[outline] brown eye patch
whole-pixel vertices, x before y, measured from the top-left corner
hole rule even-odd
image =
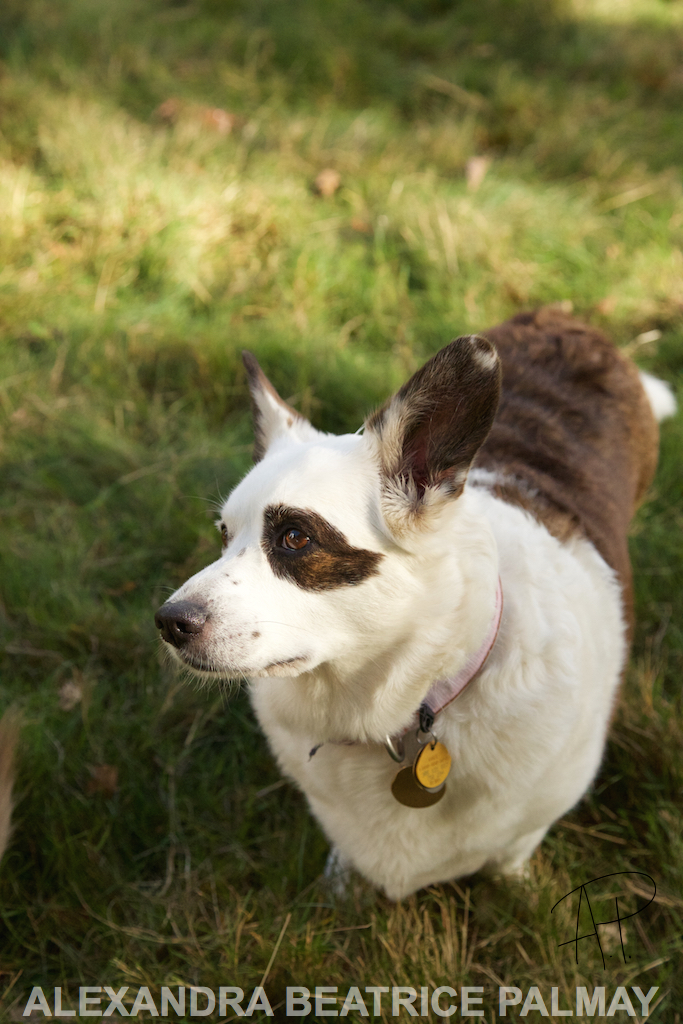
[[[379,553],[352,547],[342,533],[321,516],[313,511],[279,506],[270,506],[265,509],[262,545],[274,574],[280,578],[287,579],[306,590],[321,591],[356,585],[379,572],[378,565],[383,556]]]

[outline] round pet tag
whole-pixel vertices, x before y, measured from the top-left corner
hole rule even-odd
[[[405,806],[416,808],[431,806],[439,801],[445,793],[445,787],[443,786],[435,792],[430,792],[417,783],[413,774],[413,766],[406,766],[399,771],[392,784],[392,793],[396,800]]]
[[[445,746],[438,741],[432,745],[428,744],[421,749],[416,758],[413,769],[417,783],[427,790],[439,789],[445,781],[450,771],[451,765],[451,757]]]

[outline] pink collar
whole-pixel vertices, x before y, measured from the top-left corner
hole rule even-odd
[[[439,680],[434,683],[417,711],[411,724],[398,735],[386,738],[385,747],[394,760],[400,762],[404,761],[403,737],[418,727],[425,733],[430,731],[436,716],[452,702],[481,671],[495,643],[499,630],[503,609],[503,594],[501,581],[499,577],[495,598],[494,613],[486,635],[478,650],[472,654],[460,671],[452,678]],[[345,745],[355,745],[357,741],[332,741],[333,743]],[[318,744],[309,752],[309,758],[313,757],[322,744]]]
[[[496,594],[494,613],[487,633],[479,649],[471,655],[467,662],[455,676],[449,679],[439,680],[433,684],[421,705],[420,713],[424,707],[431,715],[432,719],[451,703],[477,675],[483,667],[496,641],[502,616],[503,606],[503,595],[501,582],[499,577]]]
[[[404,737],[417,728],[424,734],[430,733],[436,716],[455,700],[466,687],[481,671],[496,641],[502,616],[503,606],[502,584],[499,577],[496,593],[494,613],[487,633],[479,649],[473,653],[462,668],[454,677],[437,681],[433,684],[408,727],[396,736],[387,736],[385,746],[392,759],[400,763],[405,759]]]

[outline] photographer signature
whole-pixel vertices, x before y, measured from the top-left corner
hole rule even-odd
[[[605,965],[605,957],[598,929],[602,925],[614,924],[618,925],[622,955],[626,964],[626,957],[621,922],[636,916],[646,909],[654,900],[657,889],[655,881],[649,874],[638,871],[625,871],[604,875],[583,883],[565,895],[553,906],[551,913],[566,899],[578,892],[579,898],[576,920],[575,938],[557,944],[561,946],[574,944],[576,961],[578,965],[578,943],[585,939],[595,939],[599,946],[604,969]],[[602,881],[603,885],[598,887],[600,892],[593,891],[593,902],[605,900],[606,880],[614,877],[636,875],[648,880],[652,886],[652,894],[646,903],[631,913],[625,914],[620,913],[618,895],[614,896],[616,917],[606,920],[596,920],[589,897],[588,888]],[[591,919],[593,930],[579,936],[581,910],[584,899]]]

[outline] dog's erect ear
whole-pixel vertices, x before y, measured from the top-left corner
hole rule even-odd
[[[434,356],[404,384],[393,398],[366,421],[366,435],[377,447],[383,478],[383,511],[390,527],[401,532],[406,525],[427,510],[441,507],[445,500],[457,497],[462,493],[468,471],[494,420],[500,393],[501,372],[499,358],[494,346],[484,338],[475,335],[457,338]]]
[[[242,355],[248,378],[252,402],[252,410],[255,438],[253,454],[254,463],[263,458],[271,444],[279,437],[290,435],[293,440],[301,442],[314,439],[320,434],[305,418],[282,399],[264,373],[256,359],[250,352],[244,351]]]

